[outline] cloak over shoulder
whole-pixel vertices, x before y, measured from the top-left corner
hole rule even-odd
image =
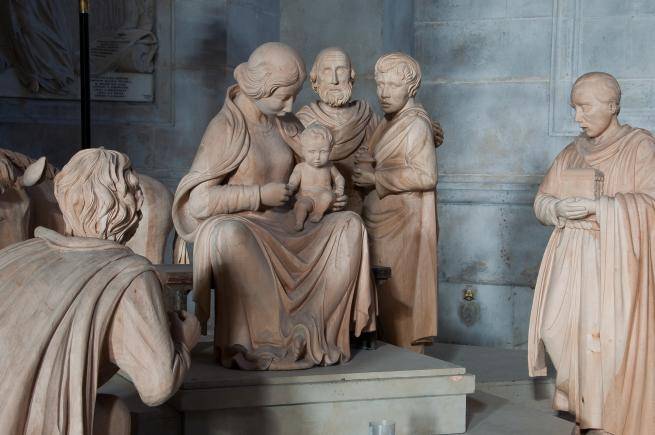
[[[133,253],[130,249],[111,241],[63,236],[41,227],[36,230],[36,238],[7,247],[0,252],[0,345],[2,353],[0,360],[0,395],[7,399],[0,409],[0,435],[38,434],[91,435],[102,345],[118,302],[135,277],[152,269],[150,263],[144,258]]]
[[[353,101],[354,108],[352,115],[347,121],[341,122],[334,117],[322,110],[318,102],[313,102],[308,105],[301,108],[296,115],[303,124],[306,127],[312,123],[316,122],[329,128],[333,135],[334,141],[334,145],[330,154],[330,160],[335,161],[341,160],[347,157],[356,151],[362,146],[366,146],[366,141],[372,134],[379,122],[378,116],[374,113],[370,105],[365,101]]]
[[[197,151],[189,173],[182,178],[175,193],[172,212],[174,225],[179,235],[188,242],[194,242],[196,231],[202,221],[193,217],[189,211],[189,197],[193,189],[200,184],[214,180],[219,185],[225,177],[237,169],[247,154],[250,146],[250,139],[243,115],[234,102],[234,98],[240,91],[238,85],[234,85],[228,88],[223,107],[208,125]],[[278,128],[283,138],[292,148],[297,149],[297,137],[303,127],[297,120],[276,118]]]

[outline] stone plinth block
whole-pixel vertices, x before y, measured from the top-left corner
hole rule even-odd
[[[183,414],[184,434],[231,435],[256,434],[260,435],[367,434],[369,422],[385,419],[396,421],[396,435],[464,433],[466,418],[466,395],[474,391],[476,379],[463,368],[437,359],[414,353],[383,343],[376,350],[356,350],[351,361],[345,364],[327,367],[316,367],[308,370],[253,372],[226,369],[216,364],[209,345],[195,351],[191,370],[179,391],[168,404]]]

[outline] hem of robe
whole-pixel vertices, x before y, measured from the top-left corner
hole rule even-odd
[[[351,288],[343,295],[349,295],[341,329],[346,328],[346,337],[339,335],[336,343],[323,343],[328,347],[320,349],[310,348],[314,342],[306,342],[307,350],[303,359],[296,359],[288,353],[291,341],[295,338],[297,329],[308,330],[302,322],[292,325],[288,336],[282,337],[285,344],[276,346],[264,346],[253,351],[237,343],[226,345],[224,350],[216,341],[217,331],[214,335],[216,356],[224,367],[236,367],[248,370],[285,370],[306,368],[316,365],[328,365],[350,361],[349,335],[351,330],[359,337],[363,331],[375,331],[376,296],[371,278],[366,230],[359,217],[353,213],[358,219],[362,233],[361,255],[357,275],[350,283]],[[297,255],[279,240],[286,237],[302,239],[327,230],[331,231],[344,223],[335,220],[340,213],[330,214],[330,228],[323,222],[308,226],[301,233],[286,227],[275,220],[267,221],[269,214],[253,212],[215,216],[203,222],[196,233],[196,253],[193,264],[194,298],[196,305],[196,314],[200,321],[206,321],[209,317],[211,306],[211,289],[216,287],[211,256],[213,230],[223,221],[239,221],[251,231],[267,260],[269,271],[276,276],[285,275],[286,279],[292,279],[290,273],[283,268],[283,263],[269,255],[269,250],[282,249],[294,256]],[[339,349],[339,356],[335,358],[326,354],[329,349]],[[293,214],[288,212],[284,215],[293,223]],[[271,291],[279,291],[279,287],[272,284]],[[311,273],[313,266],[300,275]],[[215,328],[220,328],[220,321],[216,321]],[[333,243],[330,236],[325,242]]]

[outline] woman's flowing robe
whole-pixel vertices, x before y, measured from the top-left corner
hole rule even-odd
[[[529,369],[532,376],[545,375],[544,346],[557,370],[554,409],[573,412],[582,428],[601,428],[617,435],[645,435],[655,432],[655,141],[648,132],[625,125],[610,137],[602,138],[597,145],[582,136],[565,148],[555,160],[540,187],[534,206],[536,215],[543,224],[556,226],[546,249],[536,285],[530,324],[529,347]],[[594,168],[604,175],[602,196],[597,201],[597,215],[581,220],[568,220],[555,216],[555,204],[560,198],[562,171],[573,168]]]
[[[308,224],[302,232],[295,232],[293,215],[287,208],[261,211],[260,186],[270,182],[286,183],[294,166],[293,152],[289,145],[302,127],[277,119],[277,127],[271,128],[247,121],[233,100],[240,91],[237,85],[229,89],[223,108],[208,126],[189,173],[181,181],[176,192],[173,209],[174,222],[178,232],[185,240],[194,242],[194,291],[201,322],[209,317],[210,289],[216,289],[216,317],[214,340],[218,358],[224,366],[236,366],[246,369],[292,369],[343,362],[350,359],[349,337],[352,326],[357,334],[374,328],[374,295],[371,280],[365,228],[358,215],[348,212],[327,214],[319,224]]]

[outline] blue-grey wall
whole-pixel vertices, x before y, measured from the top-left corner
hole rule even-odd
[[[187,172],[203,133],[210,120],[221,108],[226,88],[234,82],[232,74],[235,65],[246,60],[253,49],[263,42],[279,39],[279,0],[157,0],[157,33],[160,43],[156,64],[155,103],[147,104],[92,102],[92,145],[118,149],[128,154],[139,171],[154,176],[174,190],[181,177]],[[14,149],[33,156],[45,155],[54,163],[61,166],[79,147],[79,102],[45,101],[0,98],[0,147]]]
[[[299,49],[309,68],[316,54],[324,47],[338,45],[349,51],[358,74],[354,97],[367,99],[377,106],[372,66],[382,53],[398,49],[413,54],[422,66],[424,75],[419,97],[433,117],[442,122],[446,141],[438,150],[440,243],[439,339],[446,341],[507,347],[525,346],[534,281],[550,229],[537,224],[531,209],[534,192],[550,162],[576,132],[567,101],[572,79],[589,70],[605,70],[617,76],[624,90],[621,118],[640,127],[655,129],[655,31],[655,1],[646,0],[158,0],[157,5],[157,33],[161,40],[156,69],[156,100],[154,104],[94,103],[93,144],[127,151],[138,170],[157,177],[173,189],[187,170],[207,123],[220,108],[235,65],[245,60],[257,44],[278,39]],[[44,154],[61,166],[79,145],[78,106],[76,102],[40,102],[0,98],[0,146],[34,155]],[[297,102],[298,107],[316,98],[307,83]],[[475,300],[463,301],[463,290],[472,288]]]
[[[446,134],[445,144],[438,151],[440,179],[439,185],[440,253],[439,338],[444,341],[518,348],[526,344],[533,289],[541,257],[551,229],[543,227],[536,222],[531,208],[534,192],[549,164],[577,131],[568,102],[571,82],[584,72],[599,70],[614,74],[620,80],[624,93],[621,116],[624,121],[649,129],[655,128],[655,58],[652,51],[655,33],[650,31],[655,23],[655,2],[639,0],[415,0],[415,56],[423,67],[424,79],[420,95],[430,113],[442,123]],[[474,289],[475,301],[465,303],[462,291],[467,288]]]
[[[533,216],[532,201],[537,187],[551,161],[577,132],[567,100],[572,80],[589,70],[605,70],[619,77],[624,91],[622,119],[645,128],[655,128],[655,58],[649,51],[655,41],[655,32],[648,31],[655,23],[655,2],[644,0],[434,0],[395,1],[371,0],[309,2],[300,0],[281,0],[281,39],[299,49],[310,67],[316,53],[325,46],[340,45],[350,53],[360,78],[355,85],[355,97],[368,99],[376,105],[373,76],[374,61],[384,52],[398,49],[413,54],[423,67],[423,84],[418,96],[433,117],[440,121],[445,131],[445,143],[438,149],[440,238],[439,245],[439,340],[452,342],[518,348],[526,344],[533,289],[541,257],[551,229],[541,226]],[[299,99],[299,105],[316,98],[307,85]],[[464,301],[464,289],[473,289],[474,301]]]
[[[413,1],[375,0],[334,0],[326,1],[280,0],[280,40],[298,49],[302,55],[309,71],[316,55],[322,49],[331,46],[343,47],[350,55],[357,75],[353,96],[357,99],[366,99],[372,102],[376,101],[373,73],[374,65],[379,56],[386,52],[399,50],[412,52],[414,44]],[[296,103],[297,108],[317,98],[307,82]]]
[[[434,1],[416,0],[415,5],[415,54],[424,71],[421,98],[432,115],[442,123],[446,138],[438,153],[440,181],[438,186],[440,231],[439,252],[439,338],[444,341],[510,347],[523,345],[526,341],[533,285],[549,230],[539,225],[533,216],[531,207],[534,191],[548,163],[567,140],[548,136],[548,109],[552,16],[552,1]],[[462,295],[466,288],[473,289],[475,300],[466,304]],[[464,308],[480,311],[468,323]]]

